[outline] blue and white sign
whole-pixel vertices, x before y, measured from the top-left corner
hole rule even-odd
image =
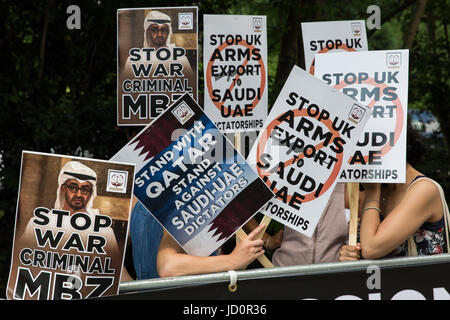
[[[189,95],[185,95],[145,129],[113,158],[118,161],[121,154],[129,161],[137,163],[134,194],[161,224],[188,253],[195,255],[209,255],[227,240],[261,208],[264,204],[272,198],[273,194],[226,138]],[[131,160],[128,155],[134,155]]]

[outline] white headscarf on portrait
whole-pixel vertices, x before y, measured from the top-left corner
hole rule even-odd
[[[92,193],[90,198],[84,210],[89,214],[98,214],[99,210],[93,208],[93,201],[97,194],[97,176],[96,172],[85,165],[79,162],[75,161],[70,161],[64,165],[60,171],[58,179],[58,183],[57,196],[54,208],[60,210],[64,207],[64,203],[65,199],[64,195],[61,190],[61,186],[68,180],[72,179],[76,179],[79,183],[90,182],[92,186]]]
[[[171,20],[170,16],[159,11],[153,10],[146,15],[144,22],[144,39],[143,48],[147,48],[150,47],[147,40],[147,30],[151,25],[156,24],[159,26],[163,25],[163,24],[167,25],[169,29],[169,33],[166,42],[166,46],[173,46],[173,44],[169,42],[171,38],[172,33]]]

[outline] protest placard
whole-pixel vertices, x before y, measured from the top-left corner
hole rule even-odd
[[[144,129],[115,155],[112,160],[136,163],[135,188],[135,195],[175,240],[190,254],[200,256],[208,256],[227,240],[263,206],[273,197],[273,193],[250,167],[241,155],[218,129],[200,107],[189,95],[185,94],[168,109]]]
[[[133,188],[134,165],[73,157],[23,151],[22,160],[11,266],[7,290],[7,299],[48,300],[46,299],[76,299],[117,294],[122,272]]]
[[[193,98],[197,101],[198,31],[198,7],[174,7],[172,8],[152,8],[118,9],[117,14],[117,122],[118,126],[137,125],[146,125],[186,92],[190,93]]]
[[[294,66],[265,123],[264,127],[251,151],[247,160],[276,195],[262,210],[263,213],[307,236],[311,236],[327,204],[343,166],[343,162],[351,153],[370,115],[370,109],[327,85],[298,67]]]
[[[409,50],[381,50],[377,51],[346,53],[335,53],[316,56],[316,76],[347,95],[372,108],[372,115],[351,156],[346,162],[344,169],[339,178],[343,182],[369,182],[392,183],[404,183],[406,178],[406,127],[408,96],[408,80]]]
[[[205,85],[204,98],[204,110],[223,133],[256,131],[261,129],[267,116],[268,105],[266,16],[228,15],[204,15],[204,51],[203,58]]]
[[[368,49],[365,20],[350,20],[348,21],[335,21],[307,22],[301,23],[305,61],[305,70],[314,75],[315,56],[319,53],[347,51],[367,51]]]

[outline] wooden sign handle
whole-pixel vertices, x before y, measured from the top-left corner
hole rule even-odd
[[[357,241],[358,216],[359,191],[359,183],[352,182],[347,184],[348,190],[347,194],[349,201],[350,213],[349,232],[349,245],[356,245]]]
[[[260,223],[260,225],[263,224],[265,224],[265,226],[263,230],[257,235],[257,239],[261,239],[265,232],[268,226],[271,221],[271,218],[265,215],[263,215],[263,217]]]
[[[265,215],[260,223],[261,224],[265,224],[265,228],[257,235],[257,239],[261,239],[265,232],[271,220],[271,218]],[[259,262],[264,266],[262,267],[269,268],[274,267],[273,265],[268,258],[264,255],[261,256],[257,258]],[[239,132],[234,134],[234,145],[237,150],[242,154],[241,149],[241,135]],[[241,228],[236,232],[236,244],[243,240],[247,235],[244,230]]]
[[[274,266],[270,260],[264,255],[261,256],[256,259],[262,264],[264,268],[270,268],[274,267]],[[236,242],[242,241],[248,235],[243,230],[241,227],[236,233]],[[262,236],[263,232],[261,235]]]

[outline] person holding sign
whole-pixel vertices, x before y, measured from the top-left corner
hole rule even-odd
[[[277,231],[272,235],[266,230],[263,234],[261,238],[262,239],[264,243],[263,247],[267,250],[269,255],[271,256],[271,252],[272,253],[280,247],[283,239],[283,235],[284,231],[285,230],[281,229]],[[256,228],[259,224],[259,220],[252,218],[243,226],[243,230],[247,233],[249,233]]]
[[[310,264],[334,262],[349,260],[354,257],[359,257],[359,252],[352,246],[347,246],[348,234],[348,222],[346,216],[345,209],[347,206],[345,203],[345,184],[338,182],[323,215],[319,221],[317,228],[312,237],[308,237],[291,228],[285,226],[282,234],[278,233],[271,237],[263,237],[265,247],[269,250],[274,250],[272,260],[275,267]],[[248,223],[243,227],[247,230],[252,230],[256,225],[256,221],[251,224]],[[271,243],[273,238],[273,244],[269,247],[267,244],[269,238]],[[348,255],[343,255],[343,251],[348,252]]]
[[[345,245],[348,238],[348,225],[345,216],[344,193],[345,188],[343,183],[338,183],[335,188],[332,194],[328,204],[322,216],[312,237],[308,237],[288,227],[284,227],[284,236],[280,248],[276,250],[273,256],[272,261],[275,266],[285,266],[309,264],[332,262],[337,262],[339,258],[339,254],[341,247]]]
[[[157,258],[157,269],[160,276],[165,277],[200,274],[220,272],[244,269],[252,262],[264,253],[263,245],[264,241],[255,237],[264,229],[265,225],[261,224],[250,233],[244,240],[240,242],[230,254],[211,256],[205,257],[186,254],[180,245],[165,230],[160,245]]]
[[[364,259],[375,259],[390,256],[432,255],[448,252],[448,207],[441,186],[436,182],[425,176],[411,165],[415,158],[423,153],[412,149],[419,145],[419,141],[412,141],[408,146],[408,161],[406,169],[406,182],[399,184],[389,184],[367,183],[363,184],[365,191],[365,200],[361,215],[360,237],[361,245],[343,247],[340,253],[341,260],[355,260],[359,258],[359,251]],[[411,139],[411,131],[408,127],[409,136]]]

